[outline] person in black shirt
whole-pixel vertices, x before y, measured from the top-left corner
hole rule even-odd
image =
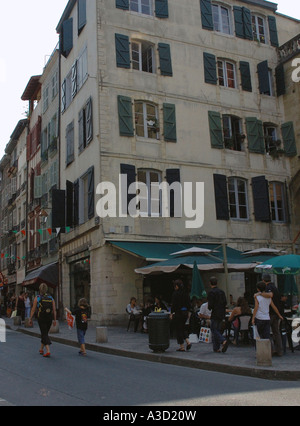
[[[218,283],[216,277],[211,277],[210,282],[211,290],[208,295],[208,309],[212,311],[211,316],[211,331],[212,335],[213,347],[214,352],[226,352],[229,344],[229,340],[224,337],[221,332],[221,328],[222,322],[225,318],[227,301],[224,291],[218,288],[217,285]]]
[[[191,306],[190,300],[188,295],[184,288],[183,281],[179,279],[174,281],[174,292],[172,296],[171,306],[171,319],[175,318],[174,319],[176,331],[177,341],[180,346],[176,351],[185,351],[184,344],[184,339],[187,345],[186,348],[187,351],[191,349],[191,344],[188,339],[189,336],[185,326],[186,321],[189,317],[189,313]]]
[[[79,355],[86,356],[85,340],[85,336],[88,326],[88,320],[90,317],[90,308],[86,299],[82,298],[83,299],[80,299],[78,303],[78,307],[77,307],[71,311],[66,308],[65,307],[65,311],[75,316],[75,320],[76,324],[78,341],[80,348]]]

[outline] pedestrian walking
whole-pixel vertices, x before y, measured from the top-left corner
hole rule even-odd
[[[39,295],[35,297],[33,304],[30,316],[30,324],[32,324],[32,319],[35,314],[36,310],[38,310],[38,322],[41,334],[41,347],[39,353],[45,357],[50,357],[50,346],[52,343],[48,335],[53,321],[53,325],[56,326],[56,309],[55,302],[52,296],[47,294],[48,288],[46,284],[42,283],[39,288]],[[46,353],[43,352],[46,347]]]
[[[208,308],[211,312],[211,331],[212,335],[213,347],[214,352],[220,353],[221,352],[225,353],[227,350],[229,342],[228,338],[226,339],[222,334],[222,324],[225,318],[227,301],[224,291],[218,288],[218,282],[216,277],[210,277],[210,284],[211,290],[208,295]]]
[[[185,325],[189,317],[191,305],[190,299],[187,293],[184,288],[183,281],[179,279],[174,281],[174,291],[172,296],[171,307],[171,319],[174,319],[176,332],[177,341],[180,346],[176,351],[185,351],[184,342],[186,342],[186,350],[189,351],[192,346],[188,338],[189,336],[187,327]]]
[[[31,301],[29,296],[28,293],[25,293],[24,297],[25,309],[25,319],[30,318],[31,306]]]
[[[273,302],[271,297],[265,297],[264,294],[266,291],[266,285],[264,281],[257,282],[257,288],[258,292],[255,296],[255,307],[253,313],[252,320],[252,324],[257,326],[257,330],[259,335],[261,339],[270,339],[271,322],[270,307],[279,319],[283,319],[279,311]]]
[[[88,327],[88,320],[90,317],[90,307],[86,299],[83,298],[79,300],[78,305],[76,308],[71,311],[67,308],[65,308],[65,311],[75,316],[75,320],[77,331],[77,336],[80,347],[79,355],[84,356],[86,356],[85,337],[86,332]]]
[[[24,321],[25,319],[25,303],[24,298],[25,294],[24,291],[21,291],[19,296],[17,297],[16,302],[17,316],[21,317],[21,320]]]

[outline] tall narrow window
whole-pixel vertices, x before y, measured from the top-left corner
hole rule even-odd
[[[245,135],[242,134],[242,124],[240,118],[238,117],[227,115],[223,115],[222,119],[223,123],[223,128],[224,142],[225,148],[238,151],[244,151],[244,143]]]
[[[133,41],[131,44],[132,52],[132,68],[136,70],[152,73],[154,72],[154,53],[153,46],[146,42],[137,42]]]
[[[284,186],[282,183],[278,182],[270,182],[270,188],[269,186],[270,194],[271,211],[272,217],[272,221],[277,222],[286,222],[286,212],[285,195]]]
[[[153,15],[153,13],[152,0],[130,0],[130,10],[136,12],[143,14],[149,15]]]
[[[236,88],[236,69],[234,64],[225,60],[220,60],[220,58],[217,62],[218,73],[218,77],[219,85],[226,87],[232,88]]]
[[[213,22],[213,26],[215,31],[227,34],[232,34],[230,15],[230,14],[229,10],[225,7],[220,5],[213,4],[212,6]]]
[[[277,130],[275,126],[271,124],[265,123],[264,124],[264,128],[265,144],[265,148],[267,153],[270,153],[275,151],[280,147],[280,143],[281,143],[277,138]]]
[[[144,102],[136,101],[135,104],[135,114],[136,134],[141,137],[153,139],[159,139],[158,118],[158,110],[156,105]]]
[[[228,181],[229,204],[230,210],[230,217],[233,219],[243,219],[248,220],[248,205],[247,188],[246,181],[242,179],[238,178],[229,178]]]
[[[266,24],[264,18],[261,17],[256,15],[252,15],[252,23],[253,37],[255,41],[259,41],[261,43],[266,44],[267,42],[266,33],[267,35],[266,28]]]

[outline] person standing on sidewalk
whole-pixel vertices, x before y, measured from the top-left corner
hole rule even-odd
[[[41,347],[39,353],[45,357],[50,357],[50,346],[52,343],[48,335],[53,321],[53,325],[56,326],[56,311],[55,302],[52,296],[47,294],[48,288],[46,284],[42,283],[39,288],[39,295],[35,297],[30,315],[30,319],[29,323],[32,324],[32,319],[37,309],[38,309],[38,323],[40,328],[41,334]],[[44,355],[44,348],[46,348],[46,352]]]
[[[186,350],[189,351],[192,345],[188,339],[189,335],[185,325],[189,317],[190,308],[191,306],[190,299],[186,291],[185,291],[183,282],[179,278],[173,282],[174,286],[174,291],[172,296],[171,307],[171,319],[175,318],[174,319],[177,341],[179,345],[177,351],[181,352],[185,352],[184,341],[186,341]]]
[[[272,354],[279,357],[283,356],[283,350],[281,334],[280,328],[281,322],[280,318],[277,314],[271,304],[270,306],[270,324],[273,336],[273,339],[271,340],[272,346]],[[271,276],[268,274],[263,274],[262,280],[266,286],[266,290],[260,294],[266,298],[271,298],[273,303],[279,312],[281,307],[280,296],[279,292],[275,285],[271,280]]]
[[[210,282],[211,290],[208,295],[208,308],[211,312],[211,331],[212,335],[213,347],[214,352],[221,352],[225,353],[227,350],[229,342],[228,338],[226,339],[222,334],[221,329],[222,323],[225,318],[227,301],[224,291],[218,288],[218,283],[216,277],[211,277]]]

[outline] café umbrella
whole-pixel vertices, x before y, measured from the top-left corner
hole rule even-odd
[[[201,299],[206,297],[207,296],[203,283],[196,261],[194,261],[193,271],[192,276],[192,286],[190,294],[190,298],[196,297],[197,299]]]
[[[267,273],[279,275],[296,275],[300,274],[300,255],[291,254],[278,256],[273,257],[262,263],[255,268],[255,272],[262,273]]]

